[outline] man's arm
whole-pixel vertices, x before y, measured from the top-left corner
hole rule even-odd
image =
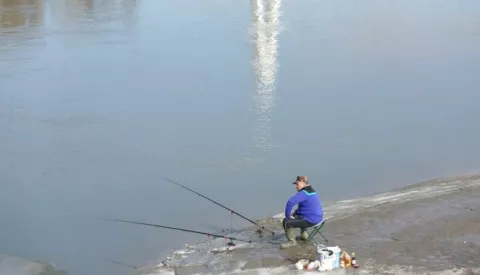
[[[305,200],[306,198],[306,194],[305,196],[304,192],[298,192],[290,198],[287,202],[285,210],[285,217],[287,220],[290,219],[291,213],[293,206]]]

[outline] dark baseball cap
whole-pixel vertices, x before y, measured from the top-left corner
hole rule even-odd
[[[304,182],[308,184],[308,180],[307,176],[297,176],[296,180],[292,183],[295,184],[297,183],[295,182],[301,181],[299,182]]]

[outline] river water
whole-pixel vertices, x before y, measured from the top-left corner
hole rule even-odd
[[[110,264],[105,258],[138,265],[159,259],[168,249],[203,238],[195,235],[105,222],[98,217],[132,219],[200,230],[247,226],[246,222],[205,200],[162,180],[166,176],[194,188],[251,218],[260,218],[282,212],[285,201],[294,191],[291,183],[297,175],[306,174],[325,203],[388,190],[421,180],[480,168],[479,92],[480,80],[480,1],[319,1],[244,0],[236,1],[76,0],[0,0],[0,253],[55,263],[73,275],[130,274],[130,270]]]

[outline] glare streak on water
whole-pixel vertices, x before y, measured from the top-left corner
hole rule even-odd
[[[254,98],[256,105],[257,120],[254,126],[254,136],[255,146],[261,150],[266,151],[271,151],[274,147],[271,135],[271,127],[272,114],[275,103],[276,77],[278,68],[277,57],[277,40],[280,30],[280,20],[279,22],[281,0],[273,1],[255,0],[251,2],[253,7],[252,22],[253,41],[255,48],[255,59],[253,63],[255,68],[257,89]]]

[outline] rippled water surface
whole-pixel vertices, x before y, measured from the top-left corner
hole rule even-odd
[[[109,263],[105,257],[139,266],[159,258],[168,250],[183,244],[201,240],[201,236],[102,221],[98,217],[124,218],[207,231],[244,226],[248,223],[207,201],[161,179],[166,176],[192,187],[251,218],[260,218],[282,212],[285,201],[294,191],[291,183],[297,175],[306,174],[325,202],[329,202],[387,190],[420,180],[480,168],[479,92],[480,80],[480,1],[339,1],[245,0],[234,1],[78,0],[0,0],[0,253],[51,262],[75,275],[131,274],[131,270]]]

